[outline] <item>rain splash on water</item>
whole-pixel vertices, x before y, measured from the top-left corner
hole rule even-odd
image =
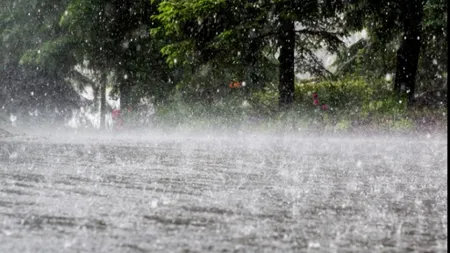
[[[275,252],[362,252],[389,251],[402,252],[412,248],[422,251],[447,252],[447,137],[435,135],[400,136],[344,136],[338,137],[295,134],[243,133],[225,132],[186,134],[153,130],[149,131],[95,134],[45,132],[0,138],[0,252]]]

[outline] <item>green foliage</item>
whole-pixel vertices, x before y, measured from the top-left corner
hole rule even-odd
[[[296,90],[299,105],[300,104],[306,106],[310,109],[314,108],[312,94],[317,93],[320,102],[327,104],[331,111],[341,112],[358,112],[366,105],[375,100],[384,99],[392,94],[390,83],[378,80],[374,80],[370,82],[360,78],[354,78],[349,77],[333,81],[307,82],[298,84]]]
[[[401,118],[393,123],[393,128],[397,130],[403,130],[412,129],[414,127],[414,123],[409,119]]]
[[[334,81],[325,81],[313,83],[306,83],[298,85],[296,90],[300,99],[298,101],[299,113],[312,114],[307,112],[320,111],[323,116],[320,120],[326,125],[331,124],[337,130],[341,130],[350,129],[354,124],[361,125],[373,124],[378,125],[385,125],[387,121],[393,124],[385,126],[391,128],[398,120],[405,121],[407,116],[406,98],[399,99],[393,92],[391,83],[387,82],[382,79],[373,79],[369,81],[359,78],[354,78],[348,77]],[[312,94],[317,92],[320,102],[328,105],[328,111],[322,111],[313,102]]]
[[[407,12],[406,5],[413,5],[417,1],[395,1],[384,0],[380,1],[355,1],[347,6],[345,14],[347,22],[347,28],[352,31],[361,31],[364,27],[368,34],[368,40],[362,40],[348,48],[342,48],[335,63],[338,70],[336,74],[342,76],[353,74],[373,78],[380,78],[388,74],[395,74],[396,70],[397,51],[405,34],[404,28],[407,18],[413,14]],[[448,49],[447,30],[447,1],[441,0],[429,0],[423,1],[423,16],[421,24],[421,33],[420,40],[422,44],[417,75],[418,93],[428,90],[441,89],[445,86],[444,81],[447,70],[447,53]]]
[[[405,99],[398,99],[394,94],[391,88],[391,84],[383,80],[374,79],[370,82],[360,78],[348,77],[337,81],[321,80],[314,82],[296,84],[296,91],[299,98],[291,109],[287,111],[280,110],[277,106],[277,96],[276,87],[268,85],[265,89],[254,93],[249,98],[235,94],[229,94],[210,104],[199,101],[187,100],[179,93],[175,94],[167,103],[158,105],[156,117],[159,121],[173,126],[195,128],[209,128],[216,129],[233,127],[237,130],[257,129],[291,131],[320,131],[343,132],[366,127],[380,130],[405,131],[414,129],[417,124],[415,120],[418,116],[412,117],[406,107]],[[315,91],[319,95],[319,100],[329,106],[329,110],[325,111],[321,110],[319,106],[314,105],[312,95]]]
[[[428,0],[424,6],[424,19],[422,24],[423,38],[423,46],[419,64],[417,81],[419,86],[419,91],[446,89],[446,80],[448,61],[447,15],[447,1],[439,0]]]
[[[112,95],[121,96],[121,103],[128,102],[122,106],[128,107],[128,103],[136,103],[142,98],[154,97],[155,102],[164,99],[175,85],[172,80],[176,79],[173,72],[166,63],[166,58],[159,52],[167,44],[165,38],[158,34],[150,35],[149,30],[157,25],[149,17],[155,13],[157,3],[153,4],[148,1],[126,1],[116,0],[112,1],[98,0],[72,0],[68,6],[65,13],[61,18],[60,24],[73,41],[77,41],[74,51],[78,62],[88,61],[87,67],[100,72],[115,73]],[[124,91],[130,89],[130,93]]]
[[[318,1],[268,1],[254,2],[202,0],[188,1],[166,0],[161,2],[158,9],[159,13],[152,18],[161,23],[161,27],[155,28],[152,32],[156,34],[162,33],[171,38],[171,42],[162,49],[171,65],[182,64],[189,64],[194,68],[209,62],[220,68],[241,69],[246,73],[233,72],[233,74],[245,79],[251,89],[261,89],[267,82],[263,80],[270,80],[265,70],[277,66],[277,61],[273,61],[280,45],[281,28],[278,19],[282,18],[299,22],[305,28],[296,30],[296,44],[298,55],[296,62],[299,71],[323,74],[329,74],[323,67],[313,51],[323,46],[332,51],[337,51],[337,45],[341,43],[338,37],[344,33],[340,29],[342,23],[331,10],[336,7],[333,3],[323,7]]]
[[[336,76],[341,77],[349,75],[353,75],[370,78],[385,78],[386,75],[391,75],[395,72],[396,42],[385,44],[381,44],[371,38],[365,39],[363,38],[352,45],[348,47],[344,47],[338,52],[336,61],[332,65],[338,68],[335,73]]]
[[[0,57],[0,65],[5,66],[18,64],[23,55],[28,51],[37,49],[43,43],[58,37],[60,34],[58,27],[58,22],[59,16],[63,13],[67,0],[59,1],[54,0],[32,1],[21,1],[5,0],[0,2]]]
[[[64,36],[45,42],[40,46],[36,49],[27,50],[18,63],[28,65],[37,66],[46,71],[55,73],[59,73],[59,75],[63,75],[71,71],[73,66],[76,64],[76,60],[68,53],[74,46],[70,38],[66,36]]]
[[[139,0],[62,0],[23,1],[5,0],[0,2],[0,75],[9,77],[8,88],[23,82],[23,73],[30,72],[29,78],[39,79],[42,84],[51,81],[63,83],[68,77],[73,78],[75,65],[82,65],[98,73],[112,73],[113,96],[129,96],[132,105],[144,99],[157,105],[160,116],[175,115],[173,121],[181,120],[181,113],[193,118],[217,118],[218,123],[223,118],[267,117],[274,120],[292,118],[292,126],[322,124],[343,130],[350,128],[356,122],[375,122],[399,127],[407,125],[405,100],[394,95],[391,82],[383,80],[387,74],[395,74],[397,50],[402,40],[407,13],[403,7],[408,1],[353,1],[343,4],[339,1],[289,0],[268,1],[208,0]],[[417,81],[422,90],[446,89],[447,63],[447,2],[442,0],[423,0],[422,44]],[[296,83],[294,108],[283,112],[278,107],[278,83],[282,74],[279,53],[283,43],[283,21],[295,21],[295,70],[299,73],[309,73],[321,80]],[[322,49],[338,53],[334,75],[325,69],[315,52]],[[347,48],[343,47],[342,36],[364,28],[368,31],[368,37]],[[320,101],[326,103],[330,109],[325,113],[312,103],[312,92],[318,92]],[[240,89],[228,89],[230,81],[245,81],[247,87]],[[95,79],[84,82],[95,86]],[[5,97],[0,94],[0,100],[7,101]]]

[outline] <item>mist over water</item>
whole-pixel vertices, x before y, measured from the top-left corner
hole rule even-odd
[[[205,131],[158,129],[101,133],[94,131],[43,129],[34,131],[20,130],[26,134],[0,138],[0,252],[304,252],[370,252],[387,251],[402,252],[414,249],[421,251],[447,252],[447,134],[384,135],[380,134],[368,136],[361,134],[325,135],[268,131],[251,132],[227,130]]]

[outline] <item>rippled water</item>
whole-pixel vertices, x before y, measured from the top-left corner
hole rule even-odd
[[[285,136],[243,135],[234,139],[217,136],[201,137],[117,138],[113,136],[102,138],[83,138],[79,137],[35,138],[15,137],[0,139],[0,252],[268,252],[407,252],[414,249],[418,252],[447,252],[447,141],[443,138],[344,138]]]

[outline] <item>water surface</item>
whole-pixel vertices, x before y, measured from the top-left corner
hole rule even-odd
[[[44,138],[19,136],[0,139],[0,252],[260,252],[410,252],[447,252],[447,139],[421,136],[411,137],[308,137],[296,135],[254,135],[226,135],[129,137],[121,136],[86,137],[57,135]]]

